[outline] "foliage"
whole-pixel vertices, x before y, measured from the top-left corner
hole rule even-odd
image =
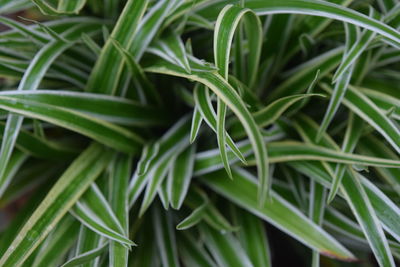
[[[236,1],[208,0],[101,0],[54,1],[0,0],[0,21],[6,28],[0,35],[0,130],[2,138],[0,152],[0,205],[4,211],[17,202],[25,203],[8,214],[11,219],[2,226],[0,237],[0,266],[267,266],[291,263],[278,255],[297,255],[297,265],[328,266],[332,262],[347,266],[343,261],[367,261],[371,253],[380,266],[395,266],[395,260],[400,260],[400,86],[400,4],[395,0],[360,1],[344,0],[258,0]],[[295,240],[282,238],[281,231]]]

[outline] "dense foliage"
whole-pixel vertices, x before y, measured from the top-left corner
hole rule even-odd
[[[249,0],[245,1],[205,0],[0,0],[0,120],[1,143],[0,154],[0,195],[1,215],[9,218],[1,223],[0,246],[0,266],[256,266],[370,266],[374,260],[380,266],[395,266],[395,260],[400,258],[400,31],[400,3],[396,0],[359,1],[355,0]]]

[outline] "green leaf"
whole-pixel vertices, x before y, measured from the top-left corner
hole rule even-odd
[[[26,154],[17,150],[11,155],[11,156],[6,168],[4,172],[4,181],[2,185],[0,187],[0,199],[2,198],[4,194],[16,173],[27,159],[28,158]]]
[[[138,168],[142,165],[139,165],[129,185],[129,200],[130,206],[134,203],[139,196],[143,190],[146,184],[151,177],[150,172],[153,173],[154,171],[154,167],[160,165],[160,162],[167,158],[173,157],[176,153],[176,149],[184,145],[185,144],[189,144],[189,138],[188,133],[190,128],[188,121],[188,117],[183,117],[168,131],[164,134],[156,144],[158,143],[159,149],[155,152],[148,153],[145,148],[142,155],[142,159],[153,158],[146,161],[144,159],[143,162],[150,162],[146,172],[139,174],[138,172],[142,168]],[[154,155],[149,157],[145,154]],[[160,179],[160,176],[155,178]],[[156,193],[155,190],[152,194]]]
[[[343,181],[344,194],[347,199],[347,201],[356,217],[364,232],[374,254],[380,266],[395,266],[392,254],[391,254],[387,240],[370,202],[365,192],[362,188],[360,183],[353,171],[353,174],[346,177]]]
[[[83,33],[81,37],[83,42],[85,43],[88,48],[90,48],[90,49],[95,55],[99,55],[101,53],[101,49],[99,45],[89,36],[87,34]]]
[[[86,2],[86,0],[73,0],[71,1],[61,0],[58,2],[58,6],[59,7],[55,8],[45,1],[43,0],[31,0],[40,10],[43,14],[55,16],[63,14],[77,14],[82,9]]]
[[[353,74],[354,67],[357,56],[354,56],[351,64],[347,64],[345,68],[335,74],[333,79],[335,86],[322,122],[318,133],[316,141],[318,142],[321,138],[322,134],[325,132],[337,111],[344,96]],[[346,36],[346,46],[341,64],[342,65],[345,61],[349,59],[352,52],[355,51],[359,52],[359,56],[364,49],[357,49],[357,44],[361,43],[363,45],[367,46],[369,42],[365,40],[361,40],[362,38],[357,39],[358,32],[356,27],[350,24],[344,24],[345,28]],[[374,36],[373,32],[368,32],[367,35],[370,35],[371,41]],[[354,43],[356,39],[358,43]],[[340,66],[338,70],[342,67]]]
[[[123,48],[117,41],[113,41],[114,45],[125,61],[130,71],[134,84],[137,89],[137,93],[140,101],[143,103],[152,102],[160,104],[162,102],[158,93],[154,87],[145,74],[141,67],[136,61],[133,55],[129,53],[129,51]],[[160,115],[161,111],[159,114]]]
[[[21,230],[16,238],[5,253],[0,260],[1,266],[15,266],[24,262],[26,259],[54,227],[57,222],[63,217],[105,167],[110,158],[110,153],[106,153],[105,149],[99,145],[93,144],[78,157],[64,173],[52,188],[44,199]]]
[[[31,4],[29,0],[3,0],[2,3],[3,4],[0,8],[0,14],[7,13],[15,12],[18,11],[31,7]]]
[[[207,203],[205,203],[203,204],[192,211],[192,213],[179,223],[176,227],[177,230],[185,230],[194,226],[195,225],[196,225],[203,219],[204,215],[207,210],[206,207],[207,207]]]
[[[196,106],[201,114],[202,117],[213,131],[217,133],[217,116],[212,106],[209,94],[209,90],[204,86],[194,87],[194,97],[196,104]],[[226,140],[227,144],[233,152],[242,162],[246,164],[246,161],[241,152],[236,146],[234,142],[227,132],[226,135]]]
[[[99,120],[103,120],[112,123],[131,126],[153,126],[164,125],[170,121],[170,118],[160,109],[149,106],[142,105],[135,102],[120,97],[108,96],[96,94],[79,92],[75,92],[59,90],[41,90],[39,91],[4,91],[0,92],[0,97],[5,97],[12,100],[17,103],[21,100],[21,103],[30,103],[50,105],[82,113],[94,117]]]
[[[129,213],[128,198],[129,194],[128,189],[129,179],[131,175],[131,167],[132,157],[124,155],[118,155],[115,160],[112,170],[109,184],[111,189],[110,192],[110,207],[114,210],[116,217],[121,225],[123,229],[125,235],[129,235]],[[110,264],[114,266],[127,266],[128,262],[128,248],[116,242],[110,242]]]
[[[171,221],[170,214],[160,215],[160,208],[155,208],[152,213],[153,217],[153,223],[154,231],[156,235],[156,241],[158,249],[160,254],[161,262],[163,266],[180,266],[178,259],[177,252],[176,243],[173,226]]]
[[[238,238],[242,246],[245,250],[250,259],[254,266],[261,266],[268,267],[272,266],[271,263],[271,256],[270,249],[268,244],[267,235],[262,222],[260,219],[253,215],[244,211],[235,208],[236,220],[240,228],[238,231]]]
[[[210,89],[232,110],[242,123],[251,141],[256,156],[258,173],[260,186],[259,193],[260,203],[265,203],[262,200],[266,199],[267,195],[268,181],[268,164],[266,147],[263,142],[261,133],[252,116],[239,96],[233,88],[219,75],[214,73],[195,70],[198,67],[202,67],[197,65],[192,67],[192,73],[188,74],[180,70],[180,68],[167,62],[162,60],[159,60],[151,66],[147,68],[147,71],[158,73],[162,73],[194,80],[203,84]]]
[[[359,143],[358,148],[364,154],[376,157],[382,157],[400,160],[397,155],[380,140],[373,136],[369,136],[365,138],[361,138]],[[400,196],[400,169],[390,168],[375,168],[379,175],[389,184],[390,184],[394,191]]]
[[[128,0],[110,36],[103,47],[90,76],[89,80],[86,87],[88,91],[112,94],[116,94],[116,89],[122,72],[123,62],[122,57],[116,48],[113,44],[113,39],[119,42],[123,48],[128,48],[131,43],[132,43],[138,29],[138,26],[147,7],[149,1],[145,0]],[[113,64],[106,64],[112,59]]]
[[[327,161],[337,163],[354,164],[383,167],[396,168],[400,168],[400,161],[396,160],[365,156],[356,154],[344,153],[336,150],[310,144],[307,144],[295,141],[284,141],[280,142],[272,142],[268,144],[270,162],[273,163],[314,160],[317,161]],[[208,150],[197,155],[194,170],[195,175],[219,169],[223,166],[217,150]],[[246,153],[251,152],[251,146],[247,140],[243,142],[239,143],[239,147]],[[250,167],[256,163],[251,157],[248,162]],[[234,158],[232,154],[227,154],[232,161]]]
[[[70,212],[87,227],[93,231],[108,238],[129,246],[134,244],[127,236],[126,232],[102,193],[98,187],[94,183],[78,201],[75,206]]]
[[[191,71],[186,52],[186,50],[182,41],[175,31],[167,31],[155,44],[155,46],[148,48],[147,52],[153,53],[174,64],[178,65],[182,68],[188,73],[192,72]]]
[[[79,231],[79,223],[74,218],[70,216],[66,216],[59,222],[57,226],[49,235],[43,243],[38,252],[32,265],[36,267],[41,266],[56,266],[60,264],[67,253],[75,243],[77,239]]]
[[[142,155],[137,165],[137,175],[144,175],[147,171],[152,161],[157,154],[158,153],[160,144],[157,142],[153,143],[151,143],[144,146],[143,150]]]
[[[103,238],[99,235],[83,225],[81,225],[81,227],[78,240],[77,249],[74,256],[78,258],[82,255],[91,251],[96,250],[100,248],[105,245],[109,245],[108,244],[103,242]],[[90,260],[86,261],[87,262],[81,265],[84,267],[91,267],[98,266],[98,265],[100,261],[99,257],[97,257]]]
[[[20,132],[16,141],[16,147],[22,151],[35,157],[47,159],[67,159],[72,157],[77,154],[77,149],[73,147],[68,147],[62,143],[58,143],[41,138],[27,131],[22,129]],[[4,131],[5,125],[4,123],[0,122],[0,132]]]
[[[250,51],[248,61],[248,72],[250,73],[250,77],[248,83],[250,87],[255,83],[256,75],[258,71],[258,68],[261,51],[262,32],[261,23],[258,17],[251,10],[232,5],[226,5],[221,11],[217,19],[214,32],[214,48],[215,64],[219,69],[219,74],[227,80],[228,76],[230,52],[234,34],[241,20],[243,20],[248,36],[248,44]]]
[[[310,183],[310,195],[309,212],[309,216],[312,221],[321,226],[322,224],[324,215],[325,207],[324,203],[325,203],[326,192],[325,188],[321,185],[312,180]],[[312,254],[312,266],[315,267],[319,267],[320,265],[320,257],[318,251],[313,251]]]
[[[362,121],[356,116],[351,113],[349,116],[348,126],[347,128],[342,147],[342,151],[349,152],[353,151],[362,133],[363,125]],[[346,169],[346,165],[341,164],[336,165],[334,179],[332,185],[331,190],[328,196],[328,203],[330,203],[334,198],[339,188],[342,179]]]
[[[146,176],[148,181],[144,197],[141,206],[139,213],[139,217],[143,215],[153,201],[156,195],[168,173],[168,171],[172,164],[175,160],[176,154],[180,152],[180,150],[174,153],[171,157],[166,157],[161,160],[157,162],[153,168],[149,170],[148,174]]]
[[[54,40],[43,47],[34,57],[18,86],[18,90],[36,90],[40,82],[48,69],[53,62],[61,53],[74,44],[73,42],[66,43],[58,40]],[[0,152],[0,175],[0,184],[2,184],[4,180],[4,174],[5,168],[13,150],[17,137],[23,121],[23,117],[14,114],[10,114],[7,119],[7,121],[3,136]],[[88,22],[90,23],[84,23],[75,26],[66,31],[63,37],[70,39],[74,38],[74,39],[78,38],[82,31],[93,31],[97,29],[98,25]]]
[[[369,99],[354,87],[350,86],[348,89],[344,99],[343,100],[343,104],[345,105],[379,132],[392,146],[400,154],[400,131],[392,121]],[[330,93],[331,89],[325,84],[320,86],[325,90]]]
[[[301,64],[294,68],[288,71],[286,74],[287,79],[274,89],[269,96],[271,100],[275,100],[279,98],[284,97],[291,95],[302,93],[312,84],[316,82],[324,77],[340,64],[344,47],[339,47],[328,51],[306,62]],[[318,80],[316,81],[316,74],[319,70]]]
[[[211,267],[216,265],[210,257],[208,253],[192,236],[185,231],[180,235],[178,235],[178,246],[179,254],[185,266],[202,267]]]
[[[60,267],[69,267],[78,266],[88,262],[98,257],[103,254],[106,250],[108,246],[108,244],[107,243],[102,246],[98,248],[94,249],[78,255],[69,260]]]
[[[251,87],[255,83],[261,51],[262,33],[261,24],[259,19],[251,10],[238,7],[231,5],[226,5],[221,11],[217,19],[214,34],[214,49],[215,65],[219,70],[219,74],[224,77],[225,80],[228,80],[229,63],[231,47],[235,31],[241,20],[243,19],[247,30],[248,38],[248,44],[252,52],[249,54],[248,63],[248,70],[251,76],[248,82]],[[229,176],[231,177],[231,173],[226,151],[226,140],[225,123],[226,109],[225,102],[220,98],[218,98],[217,121],[216,130],[217,128],[217,139],[222,161]],[[264,189],[267,195],[268,189]]]
[[[169,173],[168,182],[168,194],[170,198],[171,207],[175,209],[180,209],[187,194],[190,183],[193,173],[193,168],[195,159],[196,145],[192,145],[186,149],[179,155],[177,157],[174,164],[171,168]]]
[[[224,234],[220,233],[213,229],[205,225],[202,225],[201,232],[204,236],[205,240],[205,244],[211,253],[213,257],[219,266],[253,266],[248,256],[245,252],[240,246],[239,242],[234,238],[232,234]]]
[[[384,234],[383,230],[371,203],[370,202],[357,176],[358,174],[352,169],[348,168],[345,173],[346,177],[342,181],[342,191],[347,202],[356,218],[363,230],[363,231],[380,266],[394,266],[394,261],[388,245],[388,242]],[[312,142],[317,134],[315,127],[305,127],[302,136],[307,142]],[[324,146],[339,150],[339,149],[333,140],[329,136],[324,136]],[[345,142],[345,151],[350,150],[354,144],[352,142],[357,140],[352,139]],[[327,164],[323,164],[324,167],[329,174],[333,172],[332,168]]]
[[[223,179],[224,173],[220,171],[209,174],[202,179],[204,183],[236,204],[264,220],[268,221],[276,227],[312,248],[318,251],[322,254],[337,258],[350,260],[355,257],[331,236],[306,217],[298,210],[275,193],[271,191],[272,200],[266,206],[258,206],[256,196],[257,187],[253,176],[243,171],[239,171],[233,170],[234,180]]]
[[[78,14],[81,9],[85,6],[86,2],[86,0],[62,0],[58,1],[58,6],[57,8],[58,12],[62,13],[66,13],[68,14],[73,13]]]
[[[190,133],[190,141],[191,145],[195,140],[199,133],[199,131],[201,127],[202,119],[203,121],[202,116],[198,109],[198,108],[195,107],[193,111],[192,121]]]
[[[266,2],[261,0],[246,1],[246,7],[254,10],[258,15],[262,15],[283,13],[300,14],[320,16],[330,18],[332,18],[353,24],[367,29],[380,34],[398,44],[400,44],[400,33],[389,26],[377,20],[345,7],[340,6],[329,2],[313,0],[287,0],[283,2],[278,0],[274,0]]]
[[[204,204],[206,204],[204,212],[199,213],[194,211],[193,212],[194,219],[191,215],[188,216],[192,218],[188,222],[195,220],[201,215],[206,223],[213,228],[218,231],[222,233],[236,231],[237,227],[232,226],[216,207],[214,206],[203,192],[197,188],[194,189],[190,191],[185,202],[185,204],[194,210],[198,209],[198,208]]]
[[[45,121],[82,134],[116,149],[126,152],[135,152],[143,141],[141,137],[126,129],[82,112],[47,104],[40,102],[32,101],[4,96],[0,96],[0,108],[25,116]],[[16,115],[10,115],[11,122],[15,121],[13,118],[17,119],[18,125],[21,125],[23,118]],[[6,132],[11,126],[6,127]]]

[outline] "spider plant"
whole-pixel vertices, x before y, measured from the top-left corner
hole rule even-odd
[[[0,0],[0,134],[0,204],[2,220],[0,231],[0,266],[314,266],[394,266],[400,258],[400,3],[395,0],[358,1],[354,0],[231,0]]]

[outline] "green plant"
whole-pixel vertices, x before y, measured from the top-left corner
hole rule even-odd
[[[274,257],[284,245],[286,256],[297,250],[306,251],[297,266],[310,264],[317,266],[361,259],[367,264],[368,255],[372,252],[379,266],[395,266],[394,259],[400,259],[400,127],[400,31],[400,4],[394,0],[361,1],[273,0],[226,1],[218,0],[126,0],[98,0],[54,1],[0,0],[0,14],[10,14],[22,10],[24,19],[12,19],[2,16],[0,20],[9,29],[0,32],[0,99],[2,139],[0,153],[0,203],[3,208],[18,200],[26,202],[13,212],[12,221],[3,226],[0,238],[0,266],[258,266],[283,266],[284,260]],[[298,241],[270,239],[272,256],[266,234],[279,232],[272,225]]]

